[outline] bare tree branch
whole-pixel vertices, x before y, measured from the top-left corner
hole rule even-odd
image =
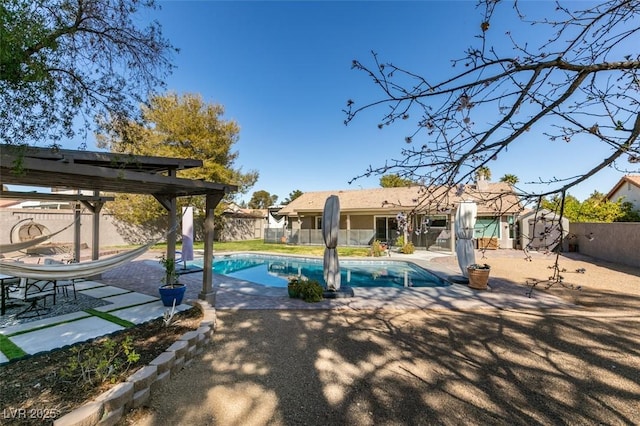
[[[529,199],[564,192],[604,169],[626,159],[633,165],[640,157],[640,146],[638,136],[640,76],[640,58],[632,41],[640,29],[638,14],[640,2],[628,0],[607,0],[586,10],[572,10],[573,4],[565,6],[558,2],[553,16],[529,20],[526,9],[532,5],[515,3],[512,10],[522,22],[536,27],[536,33],[547,32],[548,37],[539,44],[518,41],[517,34],[507,33],[503,40],[512,44],[506,55],[489,43],[490,25],[497,7],[509,7],[492,0],[482,0],[479,5],[481,12],[479,45],[468,49],[464,58],[453,60],[452,65],[464,65],[465,69],[441,81],[433,81],[413,71],[383,61],[373,52],[371,66],[354,59],[352,68],[365,73],[379,90],[377,98],[361,105],[352,100],[347,103],[345,124],[349,124],[363,111],[388,106],[381,116],[380,128],[417,115],[415,131],[405,137],[407,148],[402,150],[400,159],[387,161],[383,166],[371,167],[356,178],[392,172],[426,186],[445,185],[452,187],[470,182],[478,168],[485,167],[511,146],[523,143],[525,133],[551,141],[594,140],[610,151],[595,165],[587,167],[575,176],[563,177],[547,176],[540,179],[550,187],[541,192],[520,194]]]

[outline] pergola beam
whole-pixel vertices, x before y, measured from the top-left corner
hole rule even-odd
[[[27,200],[50,201],[67,201],[72,202],[79,201],[83,203],[83,204],[93,202],[102,202],[102,203],[116,199],[112,196],[92,195],[74,194],[42,193],[30,191],[25,192],[15,191],[8,191],[0,190],[0,198]],[[85,204],[89,206],[91,204]]]

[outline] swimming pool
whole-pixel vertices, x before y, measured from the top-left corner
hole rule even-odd
[[[236,254],[232,255],[218,255],[214,257],[213,272],[231,277],[274,287],[287,287],[288,277],[295,276],[302,276],[312,280],[316,280],[323,285],[325,284],[323,276],[323,259],[285,256],[250,254]],[[441,287],[451,284],[427,270],[409,262],[401,261],[375,260],[340,260],[341,282],[342,286],[359,287]]]

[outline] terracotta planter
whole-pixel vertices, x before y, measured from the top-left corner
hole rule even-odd
[[[483,290],[487,289],[488,285],[489,273],[490,275],[490,269],[467,268],[469,278],[469,282],[468,286],[474,289]]]

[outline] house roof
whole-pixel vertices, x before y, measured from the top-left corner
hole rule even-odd
[[[563,223],[568,225],[569,221],[566,217],[560,216],[560,214],[556,212],[546,208],[538,209],[529,209],[526,211],[524,211],[519,215],[518,220],[522,221],[526,220],[533,221],[534,219],[541,220],[548,220],[557,221],[561,219]]]
[[[341,212],[391,213],[410,210],[432,214],[443,213],[456,208],[458,203],[464,200],[473,201],[478,204],[478,213],[484,214],[507,213],[515,213],[521,211],[521,206],[510,185],[502,182],[492,183],[486,182],[484,190],[478,190],[477,185],[465,185],[463,193],[456,193],[458,188],[413,186],[409,187],[362,189],[358,190],[340,190],[309,192],[305,193],[281,209],[279,215],[297,216],[305,213],[322,212],[327,198],[331,195],[338,195],[340,202]]]
[[[624,175],[620,180],[609,192],[606,197],[609,201],[621,187],[626,183],[630,183],[634,185],[640,189],[640,175]]]
[[[234,203],[230,203],[224,208],[223,215],[235,217],[254,218],[266,218],[268,214],[268,209],[256,209],[242,208]]]

